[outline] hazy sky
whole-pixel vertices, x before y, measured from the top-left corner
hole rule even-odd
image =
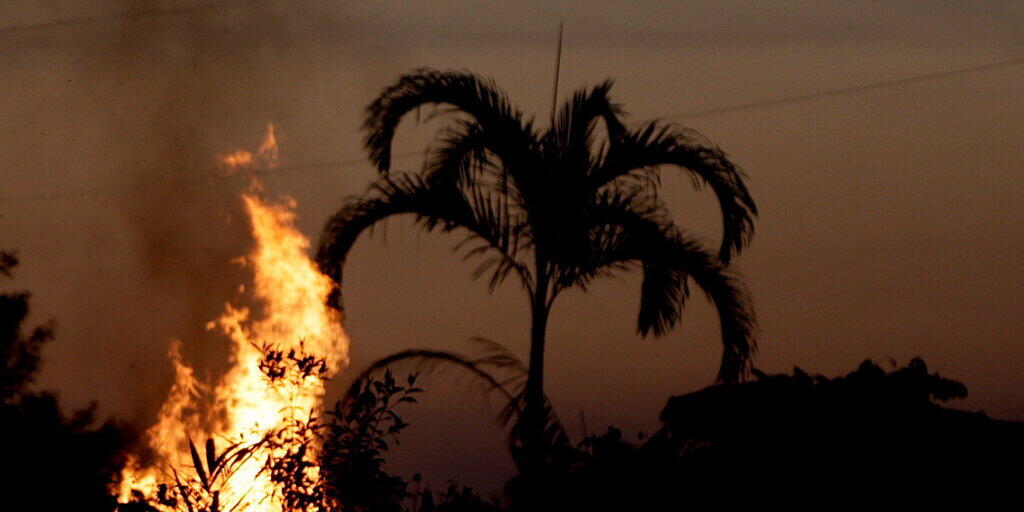
[[[544,120],[549,110],[558,20],[566,21],[560,92],[615,78],[615,96],[638,121],[1024,57],[1024,5],[1018,2],[731,2],[429,2],[251,1],[210,8],[210,2],[18,1],[0,4],[0,165],[0,247],[17,249],[23,261],[13,286],[34,292],[35,320],[57,319],[58,337],[47,350],[41,383],[76,405],[97,399],[103,412],[144,424],[158,407],[171,375],[165,354],[169,337],[185,338],[191,358],[213,371],[225,353],[223,343],[203,333],[201,326],[219,312],[241,274],[228,261],[245,249],[232,185],[210,180],[212,155],[257,145],[267,122],[277,125],[283,166],[359,159],[363,107],[402,73],[423,66],[466,69],[494,78],[523,110]],[[749,185],[762,213],[752,247],[737,260],[756,298],[762,331],[757,367],[770,371],[804,370],[829,375],[848,372],[865,358],[903,362],[915,356],[968,385],[972,395],[957,406],[1024,421],[1024,269],[1024,186],[1021,132],[1024,127],[1024,65],[739,112],[678,120],[720,144],[749,174]],[[717,370],[719,336],[713,312],[696,294],[678,329],[662,340],[641,340],[634,334],[639,279],[631,275],[559,299],[550,324],[547,386],[555,406],[575,434],[615,424],[628,432],[653,429],[666,397],[707,386]],[[354,367],[409,345],[464,350],[471,335],[488,336],[526,356],[528,322],[523,293],[511,282],[491,296],[450,247],[458,239],[421,233],[402,220],[358,244],[346,270],[346,301]],[[484,402],[452,384],[437,382],[407,415],[413,424],[394,457],[396,469],[495,487],[510,467],[501,432],[491,425]],[[350,195],[361,193],[374,175],[368,164],[310,167],[268,176],[268,191],[297,198],[301,229],[314,240],[324,220]],[[714,242],[718,235],[716,203],[668,169],[664,192],[678,222]],[[420,150],[439,123],[400,132],[396,151]],[[398,161],[414,169],[416,158]]]

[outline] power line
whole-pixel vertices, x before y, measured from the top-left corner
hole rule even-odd
[[[1024,57],[1003,61],[877,82],[779,98],[680,113],[658,118],[662,120],[699,118],[771,107],[806,101],[922,82],[1016,66],[1024,64]],[[0,204],[67,198],[110,193],[118,190],[135,188],[139,185],[111,185],[82,190],[6,197],[0,197]],[[366,159],[335,160],[257,170],[258,174],[283,173],[310,170],[337,168],[366,163]],[[393,158],[398,159],[426,155],[426,150],[394,154]]]
[[[20,196],[0,197],[0,204],[8,204],[46,200],[51,200],[110,194],[118,191],[135,189],[148,185],[136,184],[113,184],[93,188],[56,192],[32,194]],[[272,174],[283,174],[301,171],[347,167],[352,165],[369,163],[365,158],[334,160],[320,162],[255,169],[252,173],[261,176]],[[396,160],[425,155],[427,151],[411,151],[392,155],[392,160]],[[163,185],[188,182],[192,178],[182,177],[161,180],[159,184]]]
[[[102,16],[88,16],[21,25],[13,25],[0,27],[0,35],[29,32],[64,27],[87,25],[126,19],[154,18],[168,16],[181,15],[217,9],[222,9],[267,2],[273,0],[235,0],[231,1],[209,2],[187,6],[176,7],[165,9],[147,9],[126,11]]]
[[[663,117],[658,119],[687,119],[732,113],[783,105],[816,99],[832,97],[885,88],[941,79],[974,73],[1016,66],[1024,64],[1024,58],[1018,58],[1009,60],[932,73],[901,78],[804,94],[740,104],[686,112]]]

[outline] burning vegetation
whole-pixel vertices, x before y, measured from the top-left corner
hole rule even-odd
[[[325,381],[347,365],[349,341],[341,327],[340,313],[325,305],[332,285],[308,257],[309,241],[294,228],[295,202],[289,198],[269,199],[253,174],[251,185],[241,196],[255,243],[253,251],[237,261],[251,271],[252,282],[239,288],[258,309],[226,303],[223,315],[207,324],[207,330],[223,332],[231,341],[229,368],[216,382],[201,382],[183,358],[179,341],[171,341],[170,354],[175,379],[156,421],[145,433],[146,453],[130,456],[117,491],[122,502],[143,502],[159,510],[229,510],[265,512],[293,509],[319,480],[318,443],[313,431],[322,408]],[[220,163],[230,172],[248,172],[276,166],[278,153],[272,124],[258,152],[238,151],[220,158]]]

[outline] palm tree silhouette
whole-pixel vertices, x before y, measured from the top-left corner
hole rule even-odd
[[[510,104],[507,95],[491,81],[468,72],[421,69],[402,77],[367,108],[365,147],[381,175],[365,195],[350,200],[325,226],[318,253],[318,264],[338,285],[332,301],[339,305],[344,259],[361,233],[390,216],[410,214],[428,231],[464,231],[467,237],[456,249],[469,247],[467,255],[483,258],[473,277],[488,276],[491,290],[513,275],[529,294],[531,313],[530,350],[522,411],[528,473],[543,465],[541,446],[545,419],[544,356],[548,318],[555,299],[568,288],[586,289],[594,279],[638,267],[643,272],[637,329],[640,335],[663,336],[678,323],[693,280],[719,312],[723,349],[717,381],[734,383],[746,373],[755,345],[755,318],[749,296],[737,275],[726,266],[751,240],[756,207],[743,181],[743,172],[718,148],[693,131],[652,120],[632,130],[622,123],[622,110],[609,99],[610,81],[576,92],[554,115],[549,129],[542,131]],[[668,165],[687,171],[697,188],[710,187],[720,204],[724,235],[717,253],[707,251],[698,240],[674,224],[660,197],[660,167]],[[434,113],[458,113],[433,146],[421,172],[392,173],[391,150],[396,128],[405,115],[424,106],[449,106]]]

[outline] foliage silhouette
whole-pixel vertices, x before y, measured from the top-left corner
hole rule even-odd
[[[538,472],[543,464],[544,362],[547,323],[554,300],[568,288],[586,289],[594,279],[638,267],[643,273],[637,329],[641,335],[664,336],[679,320],[693,280],[718,310],[724,348],[717,380],[736,383],[746,372],[755,344],[755,319],[749,296],[737,276],[725,266],[751,239],[756,207],[744,183],[742,172],[723,152],[693,131],[654,121],[632,130],[623,125],[621,108],[609,99],[610,81],[576,92],[554,116],[548,129],[540,131],[509,103],[507,96],[490,81],[470,73],[421,69],[400,78],[397,83],[385,89],[367,109],[365,146],[381,174],[365,196],[353,198],[325,224],[317,257],[322,270],[337,283],[332,301],[339,302],[343,262],[359,235],[379,222],[394,215],[412,214],[426,230],[466,232],[466,257],[483,257],[473,277],[488,275],[491,289],[514,275],[530,296],[531,340],[523,416],[527,471]],[[685,170],[697,187],[709,187],[718,199],[723,219],[723,238],[717,254],[705,250],[699,241],[676,225],[660,199],[660,167],[667,164]],[[392,173],[390,153],[396,129],[403,116],[423,106],[445,106],[434,113],[461,113],[441,135],[421,173]]]
[[[348,510],[375,512],[401,512],[403,502],[409,495],[406,481],[385,471],[383,454],[389,450],[388,438],[397,439],[398,434],[408,426],[394,410],[395,406],[402,403],[416,403],[415,395],[423,390],[415,387],[416,375],[410,374],[404,385],[399,385],[388,370],[380,380],[361,381],[351,388],[343,407],[340,401],[331,412],[332,420],[327,426],[321,466],[325,481],[325,491],[331,501]]]
[[[875,489],[903,499],[924,500],[926,493],[945,496],[974,496],[980,493],[1007,494],[1024,474],[1017,463],[1024,454],[1024,423],[991,420],[986,415],[942,407],[939,403],[966,397],[966,386],[929,371],[923,360],[915,359],[905,366],[888,370],[867,360],[857,370],[839,378],[812,376],[796,367],[793,373],[770,375],[754,369],[755,380],[735,385],[718,385],[670,399],[661,416],[663,427],[650,436],[639,435],[632,442],[611,426],[603,435],[589,435],[575,446],[565,441],[551,445],[541,482],[532,482],[545,493],[542,507],[520,507],[526,483],[521,473],[505,485],[514,510],[675,510],[687,503],[756,503],[768,496],[784,496],[797,502],[831,503],[838,496],[867,498]],[[408,357],[395,357],[362,371],[360,378],[371,378],[384,368],[405,366],[424,371],[476,367],[469,372],[487,389],[506,380],[494,376],[508,370],[508,365],[488,363],[489,358],[407,351]],[[479,372],[495,372],[482,378]]]
[[[26,509],[110,511],[116,503],[108,489],[122,463],[121,451],[130,439],[128,431],[110,421],[96,426],[94,406],[65,415],[55,394],[31,390],[31,384],[40,367],[40,352],[42,345],[53,337],[52,325],[33,328],[25,332],[24,323],[29,313],[29,294],[25,292],[0,293],[0,441],[6,472],[0,483],[0,489],[6,506],[12,509]],[[12,272],[18,261],[13,253],[0,251],[0,277],[12,277]]]
[[[29,313],[30,294],[25,292],[0,293],[0,400],[8,401],[30,384],[40,365],[40,354],[43,344],[53,338],[53,324],[32,328],[28,333],[22,332],[24,323]],[[19,260],[13,253],[0,251],[0,277],[11,278]]]
[[[223,486],[233,479],[240,466],[252,457],[256,448],[263,443],[244,445],[240,443],[232,443],[218,453],[215,440],[209,437],[205,444],[205,457],[200,455],[200,451],[190,438],[189,448],[192,464],[190,473],[184,468],[172,468],[173,484],[159,484],[157,495],[151,500],[168,510],[178,510],[192,512],[221,512],[237,510],[245,502],[237,499],[234,503],[222,503],[221,492]],[[130,512],[156,511],[141,493],[134,491],[132,501],[120,506],[119,510]]]
[[[428,490],[420,491],[417,495],[418,500],[412,510],[418,512],[500,512],[504,509],[496,502],[486,502],[478,495],[472,487],[463,485],[461,486],[455,482],[449,481],[448,486],[443,490],[432,493]]]
[[[512,425],[509,434],[509,451],[521,469],[526,461],[521,420],[527,371],[524,364],[497,342],[482,338],[472,338],[481,349],[476,357],[451,352],[417,349],[406,350],[380,359],[367,367],[355,377],[352,386],[357,387],[383,373],[396,368],[406,368],[422,376],[428,376],[437,371],[460,372],[471,377],[471,382],[480,386],[485,394],[496,394],[504,402],[497,419],[502,425]],[[533,510],[543,505],[530,502],[530,494],[541,493],[544,498],[543,506],[553,510],[568,509],[584,509],[605,510],[607,492],[596,492],[609,483],[594,484],[590,494],[584,492],[581,474],[591,471],[605,471],[600,468],[608,458],[606,437],[590,436],[577,445],[572,444],[559,418],[549,401],[545,400],[544,411],[547,421],[544,431],[545,466],[527,482],[522,474],[511,479],[505,488],[514,510]],[[631,460],[630,473],[619,475],[633,478],[617,482],[615,488],[619,488],[626,482],[633,482],[641,490],[639,476],[655,474],[662,468],[658,465],[642,469],[639,462]],[[622,500],[622,506],[631,504]],[[614,464],[625,462],[617,459]]]
[[[386,367],[380,376],[374,371],[366,371],[350,385],[344,400],[337,402],[323,433],[324,442],[321,463],[324,480],[323,490],[329,510],[371,512],[488,512],[501,510],[496,504],[485,502],[469,487],[450,482],[447,488],[440,491],[425,489],[412,490],[406,480],[387,471],[384,457],[391,447],[391,442],[398,443],[398,435],[409,426],[396,412],[396,405],[417,403],[416,395],[424,391],[417,387],[418,373],[408,374],[403,383],[397,381]],[[420,483],[420,475],[415,475],[412,481]]]
[[[663,435],[670,449],[682,453],[686,479],[710,494],[727,488],[769,489],[774,493],[813,499],[859,494],[865,490],[905,497],[923,498],[925,494],[975,497],[1003,494],[1015,487],[1024,473],[1018,462],[1024,455],[1024,423],[991,420],[986,415],[943,407],[939,403],[967,396],[964,384],[930,372],[922,359],[913,359],[908,365],[887,371],[875,362],[865,361],[858,369],[842,377],[812,376],[796,367],[791,375],[755,372],[756,380],[729,387],[714,387],[671,398],[662,413]]]
[[[524,462],[524,437],[522,415],[524,408],[526,383],[528,376],[526,365],[498,342],[485,338],[475,336],[472,340],[480,349],[478,355],[471,356],[449,351],[418,349],[403,350],[376,360],[354,377],[351,387],[359,386],[381,372],[396,368],[407,367],[418,375],[429,376],[436,372],[453,370],[471,377],[471,382],[477,384],[484,395],[496,394],[503,403],[495,420],[503,426],[509,426],[509,450],[520,467]],[[542,439],[547,452],[570,442],[565,429],[546,396],[542,409],[545,420]]]

